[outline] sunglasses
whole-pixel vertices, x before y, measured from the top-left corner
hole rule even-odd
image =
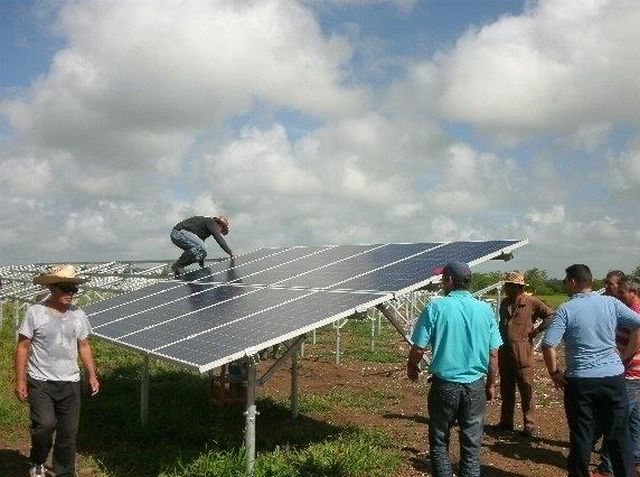
[[[73,294],[77,293],[79,289],[76,285],[68,284],[56,284],[55,286],[64,293],[73,293]]]

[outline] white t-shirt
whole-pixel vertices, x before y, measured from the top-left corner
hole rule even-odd
[[[66,312],[62,314],[43,304],[36,304],[29,307],[17,333],[31,339],[31,351],[28,363],[28,375],[37,380],[66,381],[76,382],[80,380],[80,376],[78,364],[78,341],[86,339],[92,331],[84,311],[73,306]]]

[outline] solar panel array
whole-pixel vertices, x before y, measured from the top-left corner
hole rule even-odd
[[[234,259],[191,272],[178,279],[165,281],[88,306],[86,310],[95,335],[115,343],[204,372],[302,334],[421,287],[434,279],[434,269],[452,260],[464,261],[474,265],[524,245],[527,241],[499,240],[500,241],[323,246],[297,246],[286,248],[264,248],[238,256]]]

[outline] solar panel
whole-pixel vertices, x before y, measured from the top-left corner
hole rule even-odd
[[[420,287],[433,278],[435,268],[451,260],[461,260],[476,264],[524,245],[527,241],[503,240],[502,241],[321,246],[260,249],[185,275],[178,280],[169,280],[86,307],[87,314],[97,336],[121,345],[181,364],[203,372],[283,341],[299,336],[328,323],[387,301],[398,295]]]

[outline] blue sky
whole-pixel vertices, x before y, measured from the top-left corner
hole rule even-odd
[[[0,263],[173,257],[177,252],[167,238],[172,225],[185,216],[227,214],[232,219],[231,246],[239,252],[267,245],[432,241],[528,237],[530,244],[502,268],[543,268],[558,277],[569,263],[588,263],[600,276],[613,267],[629,271],[640,263],[637,200],[640,190],[640,140],[637,105],[640,98],[640,56],[638,52],[640,7],[632,0],[537,1],[287,0],[185,2],[61,1],[52,2],[2,1],[0,14]],[[210,255],[221,253],[211,245]]]

